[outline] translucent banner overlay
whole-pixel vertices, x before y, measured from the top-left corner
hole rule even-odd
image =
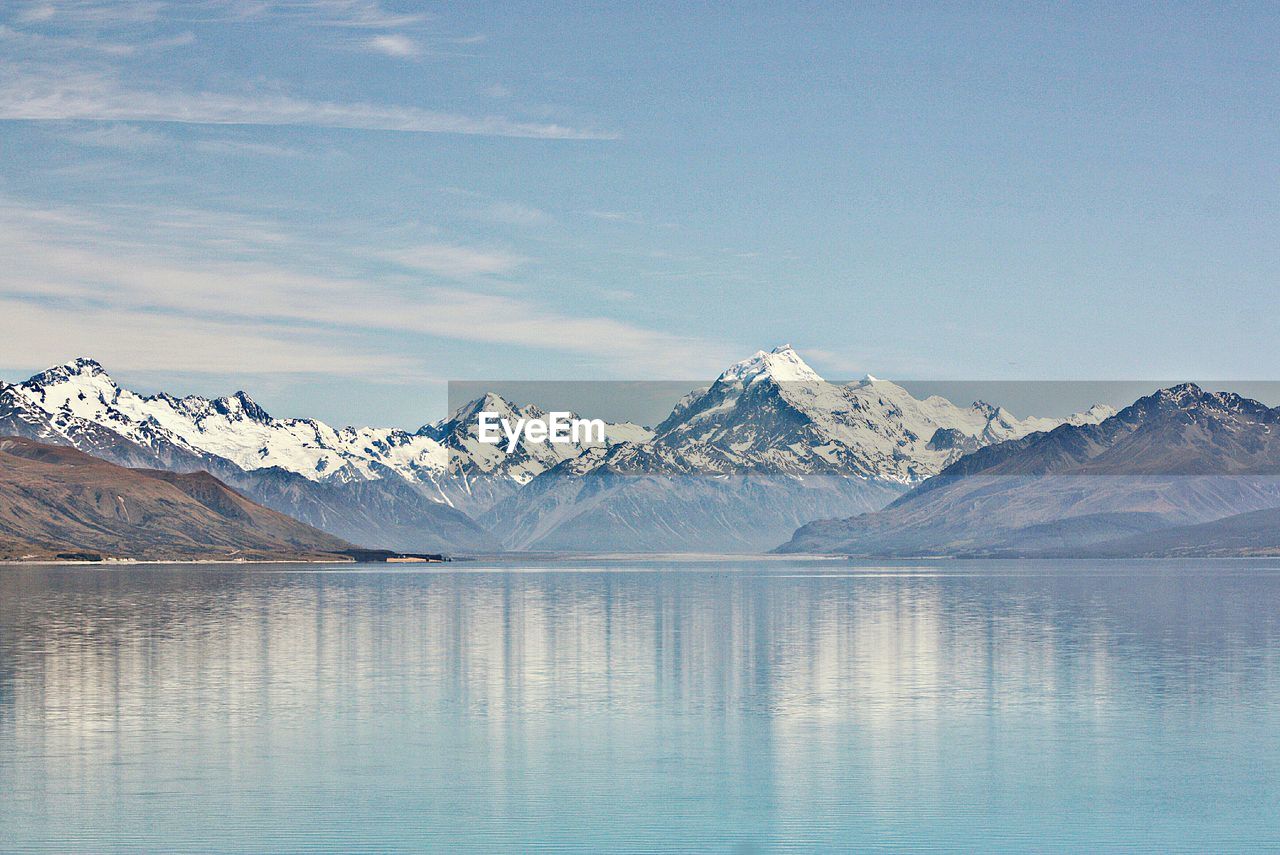
[[[1111,475],[1268,474],[1280,470],[1280,458],[1271,459],[1269,422],[1279,419],[1280,381],[1142,381],[862,380],[778,379],[766,373],[746,373],[713,381],[453,381],[447,390],[450,418],[440,436],[450,455],[451,470],[473,468],[478,454],[496,465],[514,465],[510,458],[542,460],[525,468],[532,473],[588,452],[618,472],[635,471],[651,475],[820,474],[860,477],[914,485],[981,449],[1067,426],[1082,429],[1063,432],[1062,441],[1086,442],[1085,426],[1097,425],[1086,441],[1108,446],[1094,453],[1043,465],[1040,474]],[[585,462],[563,473],[581,475],[593,468]],[[1123,411],[1128,421],[1114,420]]]
[[[1102,555],[1108,549],[1122,555],[1267,554],[1280,545],[1280,478],[1280,383],[1117,381],[828,381],[795,368],[746,363],[707,383],[470,381],[450,385],[451,417],[434,430],[449,459],[439,488],[451,502],[494,531],[512,549],[582,551],[784,551],[886,556]]]

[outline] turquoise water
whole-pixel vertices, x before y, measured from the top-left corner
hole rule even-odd
[[[1275,851],[1280,841],[1280,564],[1261,562],[1066,563],[950,562],[880,565],[779,561],[695,562],[512,567],[301,569],[294,567],[0,568],[0,848],[10,851],[692,850],[761,851],[957,849]]]

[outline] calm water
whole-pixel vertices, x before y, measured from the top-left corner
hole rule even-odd
[[[1213,851],[1280,848],[1280,565],[1260,562],[1073,563],[945,562],[887,566],[762,561],[737,563],[568,564],[542,568],[314,569],[260,568],[0,568],[0,848],[15,850],[636,850],[984,849]]]

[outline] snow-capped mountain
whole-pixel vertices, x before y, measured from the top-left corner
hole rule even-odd
[[[527,483],[537,475],[565,461],[576,458],[589,449],[600,449],[622,443],[645,443],[653,437],[651,429],[630,423],[605,423],[605,442],[558,442],[521,440],[513,451],[508,452],[505,445],[480,442],[478,417],[481,412],[494,413],[509,424],[515,424],[521,419],[546,419],[547,413],[533,405],[517,406],[495,393],[489,393],[458,408],[444,420],[422,428],[418,433],[437,442],[448,452],[445,469],[437,481],[452,503],[471,512],[483,512]]]
[[[214,456],[249,471],[275,467],[317,482],[375,480],[396,476],[423,489],[431,497],[450,504],[456,499],[468,507],[489,506],[481,497],[492,491],[481,483],[496,482],[503,490],[514,489],[542,471],[580,453],[589,444],[533,443],[522,441],[514,453],[476,439],[476,414],[485,409],[509,418],[543,418],[546,414],[534,406],[518,407],[492,393],[465,405],[447,418],[413,432],[392,428],[334,427],[314,419],[281,419],[272,417],[244,391],[213,399],[199,396],[141,395],[118,385],[99,363],[86,358],[49,369],[7,389],[18,408],[57,434],[86,429],[85,425],[101,426],[148,449],[177,449],[197,457]],[[651,435],[646,429],[630,424],[607,425],[608,441],[644,441]]]
[[[828,383],[787,345],[732,364],[709,387],[687,394],[655,430],[628,423],[606,424],[605,442],[557,443],[522,439],[514,450],[479,440],[478,413],[491,411],[507,421],[547,418],[535,405],[517,405],[492,392],[415,431],[370,427],[334,427],[313,419],[275,419],[243,391],[224,397],[143,395],[119,386],[96,361],[81,358],[0,389],[0,432],[69,445],[121,464],[183,471],[208,470],[258,501],[360,544],[409,549],[484,549],[495,543],[466,514],[479,518],[511,546],[557,548],[611,548],[752,549],[770,546],[809,519],[875,509],[965,454],[990,444],[1053,428],[1063,420],[1015,417],[999,407],[980,402],[961,408],[938,396],[918,400],[901,387],[869,376],[857,384]],[[1098,407],[1067,420],[1074,424],[1096,423],[1112,411]]]
[[[435,551],[449,548],[451,542],[468,549],[497,547],[461,513],[447,514],[432,505],[454,506],[469,513],[481,513],[542,471],[591,447],[591,443],[520,442],[513,454],[477,439],[476,414],[487,409],[508,418],[543,418],[546,414],[534,406],[518,407],[492,393],[463,406],[448,417],[413,432],[393,428],[334,427],[314,419],[282,419],[271,416],[244,391],[223,397],[143,395],[120,386],[96,361],[82,358],[47,370],[17,384],[0,384],[0,433],[70,445],[122,465],[188,471],[207,469],[262,503],[361,544]],[[606,441],[646,441],[652,433],[636,424],[606,424]],[[433,532],[442,529],[458,536],[442,543]]]
[[[1064,420],[1043,418],[1018,419],[1002,408],[981,402],[964,409],[936,395],[919,401],[900,386],[871,377],[850,385],[826,382],[787,344],[769,352],[762,351],[727,368],[710,387],[686,395],[656,429],[653,441],[594,449],[547,469],[480,519],[511,548],[569,550],[593,548],[620,551],[679,550],[748,551],[767,548],[798,518],[818,519],[843,506],[853,513],[874,510],[971,450],[1058,426]],[[1097,406],[1070,419],[1074,423],[1096,422],[1112,413],[1108,407]]]
[[[72,424],[78,419],[106,427],[148,448],[164,442],[197,454],[212,454],[248,470],[275,466],[315,481],[383,478],[390,472],[416,483],[432,483],[444,469],[448,452],[430,436],[393,429],[367,428],[335,428],[314,419],[274,419],[243,391],[215,399],[193,396],[179,398],[166,394],[144,396],[119,386],[97,361],[81,358],[38,374],[12,389],[49,418],[55,426]]]
[[[892,505],[874,513],[816,521],[801,528],[778,551],[894,556],[927,555],[1087,555],[1272,554],[1276,551],[1275,512],[1232,520],[1235,516],[1274,511],[1280,499],[1280,409],[1230,393],[1210,392],[1188,383],[1153,392],[1098,424],[1072,424],[979,450],[957,462]],[[1187,530],[1218,521],[1222,526]]]
[[[936,395],[919,401],[899,385],[869,376],[852,385],[827,382],[787,344],[768,352],[761,351],[725,370],[709,388],[686,397],[656,430],[654,445],[677,450],[685,460],[696,465],[704,461],[715,471],[727,464],[742,469],[797,473],[832,472],[908,484],[928,478],[968,450],[1054,428],[1064,420],[1048,418],[1018,419],[1003,408],[979,401],[964,409]],[[1073,423],[1092,423],[1113,414],[1111,409],[1097,404],[1087,412],[1070,417]]]
[[[256,501],[360,545],[417,551],[476,551],[496,548],[496,542],[467,516],[448,505],[429,474],[443,469],[444,450],[427,437],[389,429],[334,429],[313,420],[275,420],[243,393],[213,400],[196,397],[142,396],[118,386],[96,361],[81,359],[45,371],[20,384],[0,384],[0,435],[13,435],[74,447],[119,465],[185,472],[206,470]]]

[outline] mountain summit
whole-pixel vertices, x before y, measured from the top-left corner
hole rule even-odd
[[[1063,420],[1042,418],[1018,419],[1002,408],[979,402],[965,409],[935,395],[920,401],[899,385],[872,377],[848,385],[828,382],[802,360],[789,344],[768,352],[762,351],[730,367],[708,388],[686,396],[656,429],[654,443],[688,459],[704,459],[732,471],[763,470],[793,474],[834,473],[910,485],[931,476],[966,452],[993,443],[1056,427]],[[1070,417],[1073,422],[1097,421],[1113,412],[1099,405],[1087,413]]]
[[[740,361],[729,367],[718,377],[716,382],[730,384],[736,383],[747,385],[761,379],[769,379],[779,383],[796,382],[823,382],[823,378],[806,363],[790,344],[784,344],[768,352],[762,350],[750,357]]]
[[[685,395],[646,443],[624,443],[585,454],[546,470],[481,518],[510,548],[580,550],[593,548],[620,551],[678,550],[753,551],[768,548],[794,531],[792,521],[875,509],[969,451],[990,443],[1056,427],[1061,419],[1017,419],[1001,408],[980,404],[962,409],[937,396],[918,400],[897,384],[875,379],[852,384],[834,384],[822,378],[787,344],[733,364],[708,387]],[[1100,408],[1074,419],[1104,418],[1111,410]]]

